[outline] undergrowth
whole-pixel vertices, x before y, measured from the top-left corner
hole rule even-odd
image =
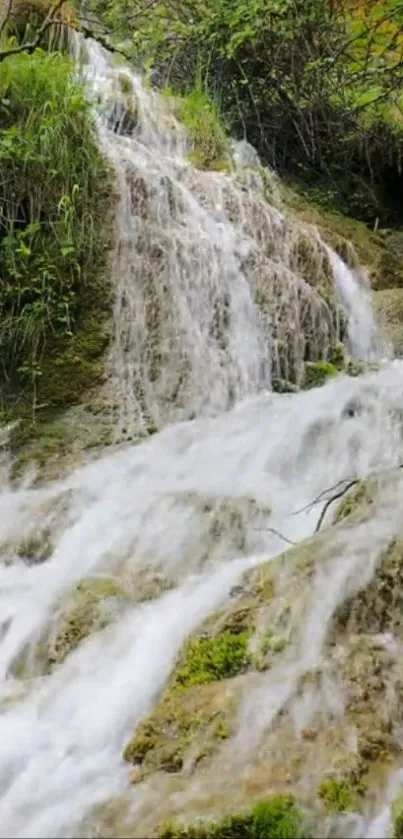
[[[321,783],[318,791],[328,813],[338,813],[351,811],[355,810],[357,797],[350,784],[345,779],[328,778]]]
[[[110,241],[111,173],[98,148],[93,122],[83,87],[76,77],[74,63],[64,55],[37,50],[33,55],[17,55],[0,64],[0,320],[0,365],[1,408],[4,419],[18,415],[33,423],[56,408],[64,408],[78,400],[84,389],[95,383],[100,374],[97,363],[106,345],[105,325],[110,305],[107,282],[103,273]]]
[[[222,171],[229,168],[228,143],[225,122],[217,101],[210,95],[204,86],[200,75],[197,75],[193,86],[184,94],[175,98],[176,104],[177,116],[186,128],[191,146],[188,156],[190,162],[198,168]],[[173,94],[169,87],[164,91],[168,95]]]
[[[177,825],[172,823],[164,826],[159,834],[160,839],[270,839],[303,839],[307,835],[303,828],[301,815],[292,797],[287,795],[279,795],[258,802],[251,811],[244,814],[232,815],[220,821],[204,822],[197,824],[186,826]]]

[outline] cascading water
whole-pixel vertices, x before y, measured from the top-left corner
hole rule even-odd
[[[271,377],[301,382],[304,361],[314,361],[323,356],[339,341],[344,324],[336,296],[346,305],[351,325],[356,317],[359,355],[366,357],[375,350],[376,331],[368,316],[363,321],[364,295],[354,274],[325,246],[315,228],[291,221],[265,199],[261,173],[243,168],[250,160],[240,148],[233,153],[235,171],[232,175],[197,170],[188,163],[189,141],[174,116],[172,103],[144,87],[138,77],[126,69],[112,68],[101,49],[93,42],[88,48],[87,78],[101,105],[100,139],[116,170],[121,198],[118,209],[116,249],[113,261],[113,279],[116,290],[115,333],[109,368],[111,403],[117,406],[116,439],[129,437],[147,427],[227,409],[240,400],[270,387]]]
[[[127,769],[120,755],[136,723],[152,707],[188,634],[224,602],[245,571],[313,533],[329,487],[340,481],[399,465],[402,453],[403,370],[396,362],[356,380],[342,376],[316,390],[282,396],[268,391],[273,371],[284,375],[338,340],[338,317],[317,290],[330,264],[342,296],[349,301],[351,321],[350,339],[364,357],[373,351],[374,331],[363,311],[353,276],[343,280],[346,267],[329,254],[316,232],[294,226],[249,186],[241,188],[235,176],[196,172],[185,159],[186,139],[155,93],[144,90],[137,78],[124,69],[133,84],[137,109],[132,136],[122,136],[105,126],[100,128],[103,145],[115,165],[121,191],[113,272],[117,295],[114,342],[109,363],[110,388],[119,407],[118,437],[152,419],[162,424],[196,414],[198,418],[170,425],[139,446],[125,446],[47,487],[11,489],[4,478],[0,499],[0,587],[1,616],[0,661],[0,837],[78,836],[80,821],[93,818],[93,835],[98,835],[94,808],[128,787]],[[350,529],[346,545],[335,549],[328,577],[319,571],[312,581],[312,608],[301,633],[301,655],[269,673],[262,687],[249,693],[240,715],[237,741],[241,756],[256,747],[262,732],[289,700],[303,667],[314,667],[322,655],[325,631],[348,585],[354,590],[372,573],[378,551],[396,531],[399,517],[394,494],[363,528]],[[82,581],[114,578],[131,595],[116,602],[108,621],[53,667],[47,654],[64,598]],[[90,82],[106,99],[118,77],[95,44],[88,48]],[[147,573],[163,582],[154,599],[143,603],[139,591]],[[108,119],[127,126],[127,109],[119,110],[115,98]],[[47,542],[43,562],[32,562],[32,540]],[[300,238],[304,241],[312,284],[302,275]]]

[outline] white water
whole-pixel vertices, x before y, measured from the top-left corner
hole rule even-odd
[[[113,261],[113,279],[116,290],[115,331],[109,368],[109,399],[114,407],[116,440],[129,439],[144,428],[224,410],[244,398],[269,388],[272,377],[301,382],[304,360],[313,361],[325,356],[339,338],[342,326],[336,300],[340,296],[350,317],[350,342],[355,353],[366,359],[376,351],[376,332],[363,288],[356,277],[322,241],[316,229],[294,221],[263,198],[264,180],[258,170],[243,169],[250,157],[241,143],[233,152],[234,175],[200,171],[189,164],[190,143],[176,120],[173,101],[145,88],[138,77],[126,69],[113,69],[99,46],[90,43],[87,76],[96,97],[102,101],[100,132],[102,145],[116,168],[120,195],[117,218],[117,243]],[[330,306],[322,290],[333,283],[335,298]],[[124,122],[128,111],[133,116],[129,126]],[[122,77],[126,88],[134,92],[121,93]],[[123,125],[129,136],[118,135]]]
[[[373,360],[379,358],[380,345],[368,287],[359,284],[353,272],[349,269],[338,255],[329,249],[329,256],[335,278],[337,290],[340,300],[348,315],[348,334],[351,353],[361,359]],[[388,352],[388,348],[384,348],[384,352]]]
[[[117,168],[122,195],[118,218],[119,241],[114,263],[117,298],[110,385],[119,406],[119,433],[144,419],[145,408],[160,421],[197,412],[198,419],[170,426],[141,445],[127,446],[70,475],[60,483],[34,489],[11,490],[4,479],[0,499],[0,596],[2,627],[0,642],[0,742],[0,837],[70,837],[81,819],[127,784],[128,771],[120,756],[135,724],[153,704],[187,635],[226,598],[245,568],[273,556],[314,531],[322,505],[305,506],[337,481],[398,464],[402,447],[400,419],[403,408],[403,369],[398,363],[356,380],[342,377],[318,390],[283,397],[266,391],[277,362],[279,333],[292,328],[296,363],[300,362],[306,322],[337,336],[337,327],[317,293],[295,270],[292,246],[296,233],[274,207],[264,210],[248,191],[243,205],[230,177],[196,172],[183,159],[185,141],[178,128],[161,133],[164,115],[158,99],[132,77],[143,119],[134,140],[102,129],[102,140]],[[99,574],[116,574],[123,583],[151,564],[161,568],[176,588],[153,602],[126,610],[114,624],[81,644],[54,673],[20,681],[12,673],[19,653],[42,636],[61,597],[80,579]],[[316,607],[301,634],[305,665],[312,667],[321,653],[326,625],[342,594],[342,583],[350,575],[357,586],[365,570],[365,556],[397,526],[393,506],[367,529],[351,530],[348,553],[335,559],[332,581],[316,575]],[[159,242],[160,273],[149,275],[160,303],[163,363],[156,381],[146,374],[146,263]],[[296,672],[292,670],[279,683],[269,677],[264,693],[250,697],[245,719],[256,714],[258,734],[289,695]],[[251,274],[239,265],[261,247],[255,266],[269,268],[277,316],[263,318],[252,293]],[[46,527],[53,544],[53,555],[41,565],[30,565],[20,553],[28,537]],[[373,346],[373,335],[361,313],[361,296],[351,293],[351,337],[367,355]],[[217,299],[231,311],[225,349],[208,333]],[[90,48],[90,69],[102,91],[110,70],[97,49]],[[186,376],[179,410],[169,411],[167,393],[175,387],[183,366]],[[318,273],[327,250],[312,231]],[[223,209],[226,196],[235,201],[234,227]],[[179,214],[170,212],[168,183],[174,186],[174,202],[181,202]],[[142,184],[150,202],[143,216],[139,206]],[[146,395],[140,406],[138,391],[139,377]]]

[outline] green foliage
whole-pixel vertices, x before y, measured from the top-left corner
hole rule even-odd
[[[232,677],[244,670],[249,661],[248,648],[249,632],[242,632],[236,635],[229,632],[223,632],[215,636],[209,637],[202,637],[190,642],[185,650],[182,661],[175,675],[174,686],[182,688]]]
[[[302,183],[327,195],[332,204],[366,221],[401,219],[400,195],[401,191],[400,168],[403,140],[403,120],[401,114],[403,70],[403,25],[400,1],[391,0],[381,3],[342,4],[319,0],[224,0],[175,0],[166,5],[162,0],[136,2],[92,0],[93,7],[116,37],[123,38],[136,60],[158,71],[159,82],[169,83],[176,90],[187,91],[193,87],[197,73],[201,73],[213,97],[219,96],[223,112],[232,132],[244,136],[257,147],[262,159],[284,174],[290,174]]]
[[[401,794],[392,804],[392,826],[391,839],[403,839],[403,798]]]
[[[284,795],[278,795],[258,802],[251,811],[243,814],[229,816],[221,821],[213,822],[207,822],[186,826],[171,824],[165,825],[159,834],[160,839],[270,839],[304,839],[307,835],[303,828],[301,815],[292,796]]]
[[[74,75],[74,63],[58,53],[44,53],[39,51],[30,56],[22,54],[8,59],[0,64],[0,165],[2,176],[0,186],[0,349],[2,361],[0,376],[4,391],[31,393],[34,412],[46,391],[46,405],[51,405],[55,363],[74,347],[74,355],[85,363],[91,363],[105,348],[104,338],[97,342],[96,350],[79,352],[75,341],[79,332],[86,336],[89,320],[94,317],[100,330],[108,308],[107,287],[103,280],[103,297],[94,305],[94,290],[99,292],[108,241],[108,215],[111,191],[110,173],[98,149],[94,128],[83,88]],[[64,406],[80,396],[79,384],[74,394],[62,400]]]
[[[337,368],[332,364],[322,360],[315,362],[307,362],[305,365],[305,370],[303,386],[306,389],[321,386],[329,378],[334,377],[337,373]]]
[[[347,812],[355,809],[357,800],[356,795],[349,784],[344,779],[328,778],[321,783],[318,790],[319,796],[323,801],[328,812],[333,813]]]
[[[228,168],[228,143],[223,123],[223,119],[216,102],[205,90],[199,76],[194,87],[185,94],[177,98],[178,108],[178,117],[186,128],[192,145],[192,149],[189,155],[191,162],[199,168],[220,170]]]

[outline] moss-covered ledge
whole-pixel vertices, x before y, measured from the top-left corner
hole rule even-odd
[[[0,189],[0,204],[3,208],[0,242],[0,348],[2,363],[0,374],[0,426],[16,422],[10,440],[11,452],[26,461],[38,458],[39,462],[71,448],[74,441],[62,433],[59,417],[71,407],[79,404],[102,383],[105,351],[110,340],[113,299],[110,278],[109,254],[113,244],[113,216],[117,198],[113,171],[99,148],[96,127],[84,87],[77,79],[73,60],[63,53],[39,50],[32,55],[17,55],[0,64],[0,151],[4,172]],[[21,15],[26,6],[20,2],[16,8]]]
[[[368,271],[373,290],[403,288],[403,257],[395,243],[395,239],[388,235],[387,231],[373,231],[362,222],[340,212],[317,203],[316,197],[307,190],[302,193],[300,188],[297,190],[286,184],[280,184],[281,194],[284,204],[294,214],[304,221],[316,226],[324,239],[341,257],[351,267],[355,268],[359,265]]]

